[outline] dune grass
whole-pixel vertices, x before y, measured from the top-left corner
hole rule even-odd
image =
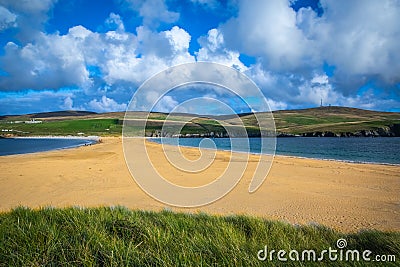
[[[399,264],[400,250],[400,233],[388,233],[373,231],[367,231],[354,234],[342,234],[321,226],[293,226],[285,223],[244,216],[214,216],[203,214],[176,213],[169,211],[156,212],[142,211],[134,211],[121,207],[114,208],[66,208],[62,209],[48,208],[33,210],[25,208],[17,208],[9,212],[0,214],[0,266],[263,266],[267,265],[274,266],[288,265],[293,266],[319,266],[322,262],[279,262],[275,257],[273,262],[267,261],[262,262],[257,259],[257,252],[266,245],[271,249],[297,250],[312,249],[319,252],[330,247],[336,250],[336,239],[345,238],[348,243],[347,249],[371,250],[374,254],[395,255],[397,262],[384,262],[379,266],[395,266]],[[326,258],[323,263],[328,266],[378,266],[378,262],[345,262],[341,261],[331,262]]]

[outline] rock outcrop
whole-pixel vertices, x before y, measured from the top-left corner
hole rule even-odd
[[[292,137],[296,136],[309,137],[400,137],[400,124],[395,124],[385,127],[378,128],[371,130],[361,130],[353,132],[332,132],[328,131],[322,132],[321,131],[301,133],[302,134],[297,135],[285,133],[280,133],[276,136],[281,137]]]

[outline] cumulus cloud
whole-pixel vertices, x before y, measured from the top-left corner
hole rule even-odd
[[[313,43],[307,39],[296,25],[296,13],[289,5],[288,1],[275,0],[267,1],[260,0],[254,1],[250,4],[245,1],[241,1],[238,16],[229,20],[229,21],[220,27],[225,39],[227,47],[252,56],[260,57],[264,65],[269,69],[281,71],[281,70],[292,71],[311,64],[315,61],[313,53]]]
[[[169,113],[170,112],[180,103],[171,96],[167,95],[168,96],[163,96],[156,104],[153,109],[153,111]],[[181,110],[179,111],[181,112],[183,111]],[[179,112],[178,111],[174,111],[177,112]]]
[[[8,43],[5,48],[5,55],[0,58],[1,67],[7,74],[0,82],[0,90],[9,91],[32,89],[47,89],[74,86],[87,90],[97,86],[94,79],[88,70],[88,66],[96,66],[102,73],[101,81],[109,85],[114,85],[120,82],[131,82],[138,85],[146,79],[169,66],[194,61],[194,57],[188,52],[191,36],[183,29],[175,26],[170,30],[159,32],[155,32],[145,27],[138,27],[137,35],[125,31],[121,18],[117,15],[112,13],[105,23],[115,23],[117,30],[111,30],[105,33],[95,33],[82,26],[71,27],[66,35],[60,35],[59,33],[49,34],[40,33],[35,42],[20,46],[12,42]]]
[[[169,11],[167,6],[164,0],[126,0],[126,2],[131,9],[137,12],[143,18],[143,22],[144,26],[151,27],[158,27],[160,23],[171,23],[176,22],[179,18],[179,13],[171,11]]]
[[[270,110],[274,111],[275,110],[285,110],[288,106],[288,104],[286,102],[282,101],[275,101],[271,99],[269,99],[268,102],[268,104],[270,108]]]
[[[170,44],[174,51],[175,52],[187,52],[191,38],[191,36],[184,30],[176,26],[175,26],[169,31],[165,31],[164,33],[165,35],[168,39]]]
[[[309,7],[300,9],[296,12],[291,7],[291,1],[259,1],[247,2],[240,1],[237,15],[221,25],[217,30],[220,36],[212,41],[209,34],[200,41],[202,47],[198,54],[198,58],[217,58],[224,54],[224,49],[256,57],[256,64],[247,67],[244,72],[254,80],[273,101],[284,101],[293,107],[303,102],[303,106],[317,105],[321,98],[328,99],[334,104],[353,104],[358,102],[360,107],[365,104],[360,97],[359,88],[371,81],[380,85],[389,93],[396,94],[396,86],[400,81],[400,54],[397,47],[400,42],[400,2],[391,0],[383,1],[329,1],[321,0],[323,12],[319,15]],[[323,70],[324,65],[335,66],[334,71],[329,78]],[[223,38],[221,48],[215,49],[215,44]],[[207,56],[211,51],[217,51],[215,55]],[[380,102],[375,102],[374,106],[379,108]]]
[[[188,51],[190,36],[186,31],[176,26],[170,30],[159,32],[152,31],[146,27],[137,27],[136,44],[128,40],[118,46],[110,47],[110,52],[104,67],[105,79],[109,84],[113,84],[118,81],[126,81],[138,84],[144,81],[144,80],[170,66],[194,61],[194,58]]]
[[[248,68],[239,60],[240,52],[230,50],[226,48],[223,34],[217,29],[210,29],[206,37],[200,37],[198,40],[201,46],[199,50],[196,55],[198,61],[210,61],[215,62],[231,67],[233,67],[241,71],[244,71]]]
[[[106,97],[107,96],[102,96],[101,100],[94,99],[90,101],[87,105],[89,109],[98,112],[104,112],[121,111],[125,111],[127,106],[128,105],[124,103],[118,104],[114,99]]]
[[[250,6],[246,1],[241,1],[238,16],[230,20],[220,27],[225,39],[226,46],[231,49],[257,57],[262,64],[264,69],[281,73],[290,72],[311,77],[314,70],[322,67],[324,63],[336,66],[335,76],[331,79],[341,91],[354,90],[370,79],[377,78],[388,84],[394,84],[400,82],[400,55],[397,50],[397,45],[400,41],[400,2],[391,0],[383,1],[337,1],[321,1],[321,5],[324,11],[320,18],[311,8],[302,8],[296,13],[290,6],[290,1],[253,1]]]
[[[69,110],[73,110],[74,109],[73,106],[73,101],[71,97],[69,96],[67,96],[64,100],[63,106],[62,104],[61,107],[63,109]]]
[[[6,29],[17,26],[16,20],[17,16],[6,8],[2,6],[0,6],[0,32],[5,30]]]
[[[200,45],[199,51],[189,53],[189,46],[193,36],[184,28],[173,24],[179,20],[179,13],[169,10],[165,0],[120,0],[143,19],[143,25],[136,28],[136,33],[128,31],[124,24],[124,18],[116,13],[111,13],[104,23],[105,32],[96,32],[79,25],[72,27],[64,35],[57,32],[50,34],[44,32],[44,24],[56,0],[9,1],[0,0],[0,32],[16,26],[17,35],[4,46],[4,52],[0,57],[0,91],[25,91],[29,89],[41,90],[45,97],[54,100],[56,96],[48,94],[48,90],[69,87],[82,90],[82,99],[74,95],[57,95],[56,107],[107,110],[113,107],[120,108],[143,81],[170,66],[195,61],[213,61],[235,68],[243,72],[256,82],[268,98],[273,109],[290,108],[319,105],[321,97],[326,104],[332,104],[384,109],[398,106],[397,100],[383,100],[399,95],[398,88],[400,81],[400,54],[397,49],[400,41],[400,2],[393,0],[371,1],[320,0],[323,11],[319,15],[309,7],[296,11],[291,8],[291,0],[251,1],[238,1],[237,12],[227,12],[235,15],[197,40]],[[214,0],[190,0],[194,5],[201,6],[208,12],[216,13],[236,0],[222,3]],[[371,82],[381,87],[383,92],[377,96],[377,91],[372,88],[361,92],[358,88]],[[167,109],[180,99],[172,97],[161,101],[159,109]],[[255,62],[250,63],[240,59],[240,55],[254,56]],[[334,73],[324,73],[324,66],[334,66]],[[38,96],[30,93],[31,97],[36,97],[38,103],[42,103]],[[157,94],[155,89],[147,95]],[[163,31],[156,30],[162,25]],[[93,96],[104,96],[100,99]]]
[[[321,51],[329,64],[337,66],[337,73],[338,79],[344,80],[352,77],[352,75],[357,76],[377,77],[381,79],[386,83],[391,84],[400,82],[400,53],[398,53],[398,45],[400,41],[400,2],[391,0],[383,1],[352,1],[351,3],[343,1],[321,1],[321,4],[324,9],[324,16],[315,20],[316,26],[310,32],[317,37],[317,41],[321,44]]]
[[[291,108],[302,107],[319,106],[321,97],[326,104],[329,100],[331,104],[338,104],[341,94],[335,90],[327,75],[323,73],[315,73],[310,78],[306,78],[300,75],[288,75],[264,70],[261,64],[254,64],[245,73],[258,85],[268,99],[272,110],[283,109],[287,107],[293,107]]]
[[[105,23],[108,27],[118,31],[124,31],[125,29],[122,19],[118,14],[112,13],[111,13],[109,17],[106,19]]]
[[[18,36],[19,40],[25,43],[33,41],[43,28],[44,22],[46,22],[48,18],[48,14],[49,10],[53,7],[57,0],[24,0],[16,1],[0,0],[0,5],[7,9],[12,13],[16,15],[15,22],[18,26]]]
[[[61,87],[78,85],[84,87],[90,84],[90,80],[86,68],[83,54],[82,39],[71,34],[62,36],[41,34],[35,44],[29,43],[24,46],[20,46],[10,41],[5,47],[5,54],[0,61],[2,68],[8,75],[0,80],[0,90],[6,90],[33,89],[56,89]]]

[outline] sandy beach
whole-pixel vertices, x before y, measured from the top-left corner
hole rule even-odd
[[[20,205],[35,208],[46,206],[62,207],[71,206],[93,207],[122,205],[133,209],[156,210],[167,209],[189,212],[205,212],[224,215],[239,214],[248,214],[271,219],[276,219],[295,224],[304,224],[317,223],[345,232],[353,232],[364,229],[393,230],[400,231],[400,166],[369,164],[359,164],[320,160],[276,156],[269,175],[257,192],[248,194],[248,187],[257,163],[257,155],[250,156],[248,165],[243,177],[235,188],[227,195],[218,201],[206,206],[195,208],[173,208],[155,200],[142,191],[131,176],[124,159],[121,138],[102,138],[102,143],[96,145],[41,153],[5,156],[0,157],[0,211],[6,211]],[[162,174],[169,177],[174,183],[186,186],[196,186],[208,183],[222,170],[226,168],[230,153],[225,151],[218,151],[214,163],[203,172],[198,173],[188,179],[189,174],[179,170],[170,165],[163,155],[161,145],[147,142],[148,152]],[[200,151],[194,147],[181,149],[187,158],[196,159]]]

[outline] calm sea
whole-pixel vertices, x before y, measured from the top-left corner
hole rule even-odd
[[[323,159],[340,160],[344,161],[357,162],[381,163],[392,164],[400,164],[400,138],[396,137],[388,138],[331,138],[327,137],[323,138],[303,137],[295,137],[293,138],[277,138],[276,149],[276,155],[282,155]],[[247,151],[246,139],[236,141],[233,148],[229,138],[215,138],[214,140],[216,149],[239,151]],[[271,153],[268,149],[272,147],[267,145],[273,139],[267,138],[262,139],[266,144],[268,150],[261,151],[261,138],[249,138],[250,153]],[[200,138],[179,138],[179,144],[183,146],[198,147],[202,139]],[[176,144],[177,139],[171,138],[162,138],[165,144]],[[214,148],[211,141],[207,142],[202,141],[201,146],[207,148]],[[160,143],[161,138],[152,138],[155,142]]]
[[[312,158],[339,160],[354,162],[364,162],[394,164],[400,164],[400,138],[396,137],[388,138],[327,138],[297,137],[295,138],[277,138],[276,151],[276,155],[283,155]],[[39,152],[88,145],[97,142],[93,139],[65,138],[7,138],[5,139],[0,139],[0,156],[5,155],[19,154]],[[201,138],[163,138],[163,142],[167,144],[175,144],[179,139],[179,144],[183,146],[198,147],[201,142],[201,147],[210,148],[215,148],[223,150],[243,151],[247,151],[247,143],[246,139],[237,138],[232,146],[229,138],[217,138],[206,141]],[[252,153],[271,153],[270,138],[249,138],[249,151]],[[261,139],[265,144],[266,150],[261,150]],[[156,142],[161,143],[161,138],[152,138]]]
[[[0,138],[0,156],[16,154],[21,154],[39,152],[75,147],[79,146],[92,144],[97,141],[93,139],[71,138],[4,138]]]

